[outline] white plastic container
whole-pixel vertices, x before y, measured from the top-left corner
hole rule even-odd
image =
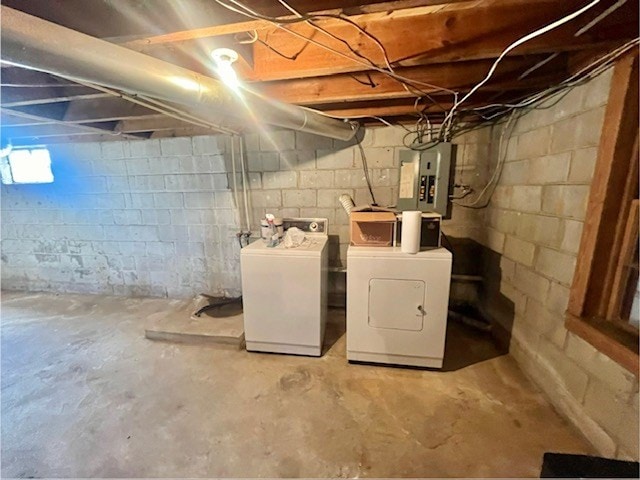
[[[271,229],[267,220],[262,218],[261,223],[261,237],[265,242],[269,242],[272,236]],[[283,222],[282,218],[274,218],[274,224],[279,240],[282,240],[284,233]]]

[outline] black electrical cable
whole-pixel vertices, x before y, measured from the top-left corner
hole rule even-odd
[[[306,47],[306,45],[299,51],[293,55],[289,56],[279,51],[270,45],[266,42],[258,38],[257,42],[263,45],[267,48],[272,51],[276,54],[288,60],[290,60],[295,61],[300,54]]]
[[[194,313],[194,316],[200,317],[202,313],[212,310],[216,310],[230,304],[238,303],[242,304],[242,296],[239,297],[220,300],[210,304],[204,306]],[[217,300],[209,296],[205,295],[207,297],[211,300]]]
[[[413,130],[408,130],[403,139],[403,145],[407,148],[417,151],[425,151],[444,141],[441,139],[436,139],[431,142],[421,143],[418,141],[420,137],[425,135],[414,128]],[[487,127],[501,122],[504,119],[501,117],[477,123],[468,123],[463,126],[459,126],[456,122],[452,130],[451,139],[468,132]],[[407,142],[407,138],[411,136],[415,137],[412,142]],[[463,113],[468,113],[470,112],[464,111]]]
[[[310,25],[322,32],[326,35],[335,40],[345,45],[348,50],[355,55],[363,60],[367,62],[373,67],[377,66],[373,61],[364,55],[359,52],[351,46],[349,42],[333,34],[327,30],[319,26],[311,20],[308,20],[309,25]],[[331,17],[334,18],[339,18],[343,20],[346,20],[340,17]],[[386,50],[385,53],[386,56]]]
[[[368,86],[372,88],[374,88],[377,86],[373,81],[369,73],[366,73],[366,74],[368,81],[364,81],[359,79],[354,75],[353,74],[349,74],[349,76],[359,83],[363,85]]]

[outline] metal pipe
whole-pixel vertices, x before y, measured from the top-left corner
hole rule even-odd
[[[72,80],[92,83],[134,94],[138,94],[195,108],[199,114],[205,109],[210,111],[212,122],[223,113],[246,119],[253,118],[268,124],[307,132],[346,141],[355,136],[355,130],[351,124],[327,117],[300,107],[264,98],[245,89],[238,95],[220,81],[158,59],[58,25],[1,5],[1,61],[22,67],[45,72]]]

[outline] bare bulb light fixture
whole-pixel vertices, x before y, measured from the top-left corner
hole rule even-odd
[[[225,48],[218,48],[213,50],[211,54],[216,66],[216,71],[220,79],[228,86],[235,91],[237,91],[239,86],[240,85],[235,71],[232,65],[238,58],[237,52],[231,49]]]

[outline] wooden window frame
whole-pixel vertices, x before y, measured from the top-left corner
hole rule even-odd
[[[589,196],[584,226],[579,249],[576,268],[570,293],[565,324],[568,330],[579,336],[634,374],[639,377],[640,361],[638,350],[638,335],[636,331],[615,321],[624,295],[622,264],[637,245],[630,246],[629,235],[633,234],[633,220],[629,221],[629,215],[634,215],[637,229],[637,210],[632,210],[632,200],[637,197],[638,167],[638,54],[634,53],[619,60],[614,68],[608,102],[606,108],[597,159]]]

